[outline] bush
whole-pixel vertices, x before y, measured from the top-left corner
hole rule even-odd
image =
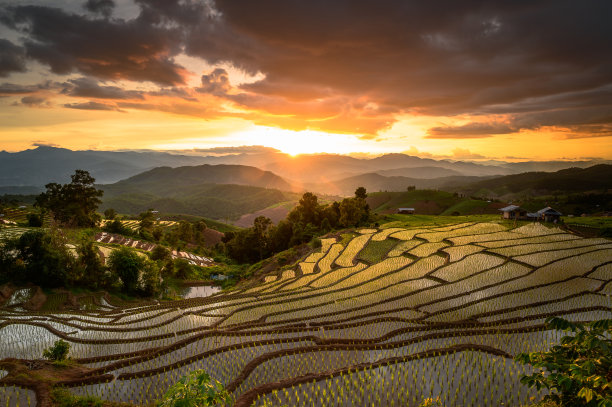
[[[42,227],[43,223],[42,218],[39,214],[32,214],[32,213],[27,215],[28,225],[28,226],[33,227]]]
[[[43,357],[50,360],[55,361],[62,361],[66,360],[70,349],[70,344],[64,340],[60,339],[54,343],[54,345],[47,349],[43,351]]]
[[[612,407],[612,388],[610,383],[612,367],[612,342],[610,338],[612,331],[612,319],[597,321],[585,324],[571,322],[557,317],[547,319],[547,325],[554,329],[572,333],[562,338],[560,344],[552,347],[550,351],[517,355],[516,360],[531,365],[538,370],[531,375],[522,377],[521,382],[538,389],[545,388],[552,392],[545,397],[543,401],[552,401],[566,407]]]
[[[164,396],[158,407],[197,407],[217,405],[228,401],[230,395],[220,382],[211,378],[204,370],[196,370],[181,378],[178,382],[171,386]]]
[[[104,405],[102,400],[96,397],[92,396],[82,397],[73,395],[71,392],[64,388],[58,387],[52,390],[51,394],[51,398],[54,406],[61,407],[101,407]]]
[[[129,294],[132,294],[136,292],[138,288],[139,277],[140,273],[144,266],[144,262],[137,253],[131,250],[126,247],[122,247],[112,252],[109,257],[109,263],[110,269],[120,277],[123,283],[123,290]]]

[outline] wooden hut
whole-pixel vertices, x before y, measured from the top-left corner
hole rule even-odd
[[[510,205],[500,209],[498,210],[502,212],[502,218],[505,219],[522,219],[526,217],[527,215],[527,211],[523,209],[516,205]]]
[[[550,207],[546,207],[536,212],[537,216],[538,214],[538,219],[545,222],[552,222],[556,223],[560,221],[560,218],[563,214],[559,212]]]

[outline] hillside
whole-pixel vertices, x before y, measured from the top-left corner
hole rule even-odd
[[[206,184],[182,186],[176,186],[159,183],[153,183],[132,188],[127,184],[102,186],[105,192],[100,210],[113,207],[119,213],[137,214],[151,208],[164,213],[182,214],[200,216],[227,221],[238,218],[243,215],[263,209],[275,204],[298,198],[295,194],[274,189],[232,184]]]
[[[459,176],[464,175],[460,172],[452,169],[435,166],[425,166],[421,167],[408,167],[375,171],[379,174],[385,176],[400,176],[423,179],[429,179],[453,176]]]
[[[314,183],[305,185],[306,189],[318,192],[338,195],[349,196],[353,194],[356,188],[363,186],[367,190],[372,192],[387,191],[404,191],[410,186],[414,186],[418,189],[445,188],[453,185],[464,184],[478,180],[487,179],[484,177],[454,176],[433,178],[434,179],[423,179],[401,176],[385,176],[378,173],[367,173],[325,182]]]
[[[255,167],[240,165],[227,165],[223,164],[215,165],[204,164],[197,166],[184,166],[176,168],[166,167],[160,167],[139,174],[117,183],[114,185],[145,188],[149,191],[160,191],[160,188],[190,186],[204,184],[233,184],[284,190],[291,190],[292,186],[285,180],[269,171],[264,171]]]
[[[453,188],[448,188],[468,195],[478,195],[502,197],[523,196],[533,196],[549,194],[561,194],[592,191],[604,191],[610,189],[612,177],[612,165],[606,164],[600,164],[586,168],[569,168],[550,173],[544,172],[530,172],[506,176],[488,180],[482,180]]]
[[[399,207],[405,207],[414,208],[416,214],[429,215],[461,215],[484,214],[499,214],[498,209],[506,205],[499,202],[492,202],[484,200],[477,200],[461,196],[449,192],[432,190],[417,190],[412,191],[396,192],[377,192],[369,193],[367,201],[373,211],[382,214],[387,214],[396,213]]]
[[[215,219],[230,220],[236,219],[245,214],[252,213],[278,203],[298,199],[296,194],[279,190],[287,190],[291,187],[285,180],[267,171],[263,171],[254,167],[234,165],[207,165],[174,168],[162,167],[150,170],[114,184],[99,186],[104,190],[103,203],[100,209],[113,208],[120,213],[137,214],[151,208],[160,212],[201,216]]]

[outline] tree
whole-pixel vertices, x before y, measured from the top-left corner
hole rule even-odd
[[[91,240],[83,239],[77,248],[78,257],[76,261],[82,283],[89,287],[96,289],[106,285],[105,278],[105,274],[107,269],[102,262],[96,248]]]
[[[66,360],[70,349],[70,344],[64,340],[60,339],[54,343],[54,345],[47,349],[43,350],[43,357],[50,360],[55,361],[62,361]]]
[[[319,226],[320,220],[320,207],[317,196],[310,192],[305,192],[297,205],[289,214],[289,220],[294,223],[300,222],[305,225],[309,223]]]
[[[356,198],[365,199],[367,198],[366,188],[362,187],[358,187],[355,192],[355,196]]]
[[[132,232],[118,219],[114,219],[112,222],[106,223],[102,229],[107,232],[111,233],[120,234],[129,234]]]
[[[109,208],[104,211],[104,215],[107,220],[114,220],[117,214],[116,212],[113,208]]]
[[[258,216],[254,221],[253,227],[253,231],[257,242],[257,248],[259,252],[259,260],[261,260],[268,254],[269,242],[269,237],[270,231],[273,225],[272,220],[264,216]]]
[[[29,282],[46,287],[56,287],[68,284],[74,267],[74,259],[66,247],[66,240],[55,230],[37,230],[24,233],[15,241],[9,242],[4,249],[13,255],[13,275],[16,280]]]
[[[28,225],[28,226],[33,227],[41,227],[43,226],[43,222],[42,217],[38,214],[32,213],[27,215]]]
[[[152,228],[154,224],[155,216],[152,210],[150,209],[146,211],[139,214],[139,219],[140,221],[139,225],[141,230],[148,230]]]
[[[109,268],[120,277],[123,283],[123,290],[128,293],[132,294],[137,292],[140,271],[144,265],[143,260],[133,251],[125,247],[114,250],[109,257]]]
[[[182,378],[176,383],[168,389],[158,407],[198,407],[218,405],[223,404],[229,400],[230,395],[220,382],[211,378],[204,370],[195,370]]]
[[[176,277],[180,279],[187,279],[193,273],[193,269],[190,263],[186,260],[181,258],[178,258],[174,260],[174,268]]]
[[[612,343],[611,337],[612,331],[612,319],[597,321],[585,324],[571,322],[554,316],[546,321],[549,328],[572,333],[561,338],[560,344],[554,346],[547,352],[536,352],[528,354],[519,354],[515,360],[528,364],[539,370],[532,374],[521,378],[521,382],[538,389],[546,388],[552,392],[544,399],[556,402],[563,406],[572,407],[584,406],[589,407],[612,407]]]
[[[99,190],[94,187],[95,180],[87,171],[81,170],[76,170],[74,175],[71,176],[71,183],[62,185],[55,183],[50,183],[46,185],[46,191],[37,197],[35,205],[44,209],[51,211],[56,220],[66,225],[82,227],[91,227],[96,225],[99,220],[99,216],[96,211],[101,202],[100,198],[103,194],[103,190]]]

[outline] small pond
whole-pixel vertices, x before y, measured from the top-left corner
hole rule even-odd
[[[181,289],[180,296],[185,299],[201,297],[206,297],[214,294],[221,291],[221,288],[216,286],[191,286]]]

